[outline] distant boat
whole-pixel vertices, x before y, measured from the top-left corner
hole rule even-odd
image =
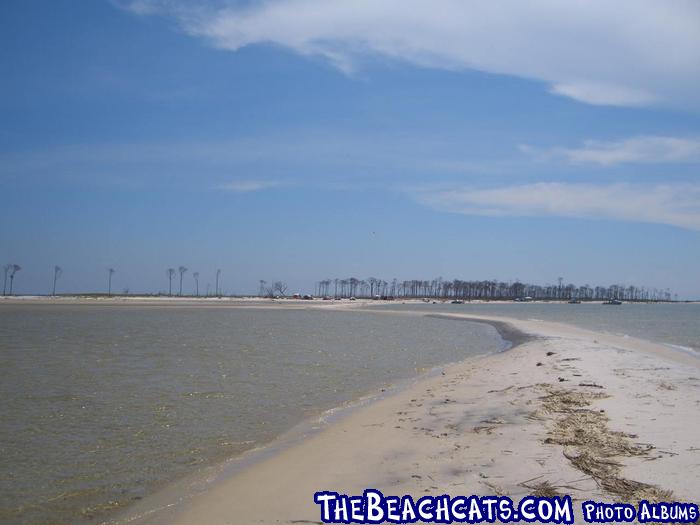
[[[623,302],[615,299],[611,299],[606,301],[605,301],[601,304],[606,305],[621,305],[622,303]]]
[[[451,301],[451,304],[464,304],[464,301],[462,300],[455,300]]]
[[[578,299],[570,299],[568,302],[568,304],[581,304],[581,301]]]

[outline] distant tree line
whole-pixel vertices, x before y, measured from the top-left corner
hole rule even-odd
[[[13,288],[15,276],[22,268],[19,264],[7,264],[3,266],[4,277],[2,295],[13,295]],[[185,266],[179,266],[177,270],[173,268],[168,268],[165,273],[168,280],[168,295],[172,297],[172,282],[174,277],[179,273],[179,288],[178,295],[183,296],[183,279],[188,270]],[[64,272],[63,268],[56,264],[53,268],[53,277],[51,289],[51,295],[55,296],[57,293],[57,286],[60,278]],[[113,277],[116,272],[115,268],[107,268],[107,295],[112,296],[112,283]],[[192,272],[194,283],[193,295],[199,297],[199,272]],[[222,294],[219,284],[221,276],[221,269],[217,269],[215,277],[216,281],[215,295],[220,297]],[[128,295],[130,290],[125,287],[123,294]],[[210,295],[208,283],[206,296]],[[286,284],[283,290],[286,291]]]
[[[481,300],[511,300],[528,297],[537,300],[570,300],[574,299],[583,301],[615,299],[629,301],[672,301],[672,292],[668,289],[649,288],[642,286],[615,284],[607,286],[564,284],[563,278],[557,278],[557,284],[541,285],[525,283],[519,281],[507,282],[492,280],[469,281],[465,280],[444,280],[440,278],[429,280],[408,280],[400,281],[396,279],[388,281],[372,277],[365,279],[351,278],[341,279],[325,279],[317,282],[315,293],[320,296],[326,296],[342,298],[355,297],[379,297]]]
[[[326,279],[316,282],[314,295],[341,298],[371,298],[378,297],[477,300],[511,300],[528,297],[534,300],[574,300],[586,301],[611,299],[629,301],[670,301],[677,298],[670,290],[631,285],[616,284],[604,286],[565,284],[563,278],[559,277],[556,284],[540,285],[524,283],[519,281],[509,282],[493,280],[445,280],[441,277],[430,280],[394,280],[388,281],[374,277],[364,279],[346,278]],[[262,297],[274,297],[287,295],[288,285],[284,282],[259,280],[258,295]],[[15,276],[23,268],[15,263],[4,265],[3,295],[12,295]],[[188,270],[184,265],[177,268],[168,268],[165,273],[168,281],[168,295],[173,296],[172,284],[175,277],[179,275],[178,295],[183,296],[183,279]],[[56,295],[58,281],[64,269],[57,265],[53,269],[52,295]],[[216,269],[214,296],[221,297],[223,293],[220,286],[221,269]],[[112,296],[112,279],[117,270],[113,268],[107,268],[107,294]],[[192,272],[194,296],[199,296],[199,272]],[[210,296],[210,284],[206,284],[206,296]],[[124,289],[124,294],[129,294],[128,289]]]
[[[178,295],[183,297],[183,280],[185,275],[188,271],[187,267],[180,265],[176,271],[174,268],[168,268],[165,273],[168,280],[168,296],[172,296],[172,282],[174,277],[179,273],[179,288]],[[220,288],[221,269],[217,269],[215,275],[215,291],[214,296],[218,297],[222,297],[222,291]],[[194,297],[200,297],[199,284],[200,273],[197,271],[191,273],[194,281]],[[210,296],[210,286],[207,282],[206,292],[205,296]]]

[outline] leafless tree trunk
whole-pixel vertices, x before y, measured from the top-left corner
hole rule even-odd
[[[195,281],[196,287],[196,296],[198,297],[199,295],[198,286],[199,272],[193,272],[193,274],[192,274]]]
[[[53,288],[52,295],[55,296],[56,294],[56,285],[58,277],[62,274],[62,269],[57,265],[55,265],[54,268]]]
[[[216,274],[216,291],[215,293],[217,297],[220,297],[219,286],[219,281],[221,273],[221,269],[217,269]]]
[[[9,295],[13,295],[13,285],[14,277],[17,272],[21,270],[20,266],[16,264],[12,264],[10,270],[10,284]]]
[[[111,296],[111,287],[112,277],[115,272],[116,271],[112,268],[108,268],[108,296]]]
[[[179,284],[179,296],[182,296],[182,285],[183,277],[187,270],[187,268],[183,266],[179,266],[178,270],[180,279]]]
[[[6,294],[7,288],[7,283],[8,275],[10,271],[12,268],[12,264],[6,264],[4,267],[4,279],[3,292],[3,296],[7,295]]]
[[[173,278],[175,274],[175,270],[172,268],[168,268],[166,271],[166,276],[168,277],[169,281],[169,296],[172,296],[172,278]]]

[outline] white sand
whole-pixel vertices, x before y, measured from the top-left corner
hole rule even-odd
[[[601,481],[570,462],[586,449],[574,444],[560,445],[556,433],[567,414],[551,410],[551,400],[562,394],[588,399],[585,414],[602,414],[603,440],[635,450],[648,450],[641,455],[617,454],[614,480],[637,481],[673,492],[675,501],[697,501],[700,490],[700,360],[645,341],[600,334],[560,324],[507,319],[508,324],[539,337],[503,354],[466,360],[445,370],[443,374],[417,381],[409,387],[348,414],[339,421],[289,447],[252,462],[223,479],[189,481],[156,496],[131,509],[125,520],[137,523],[173,523],[177,524],[320,523],[319,507],[313,503],[314,491],[328,490],[355,495],[372,486],[387,495],[507,495],[516,500],[533,492],[536,485],[547,481],[561,494],[569,494],[576,500],[620,501],[622,497],[605,489]],[[576,503],[576,518],[580,521],[580,508]]]

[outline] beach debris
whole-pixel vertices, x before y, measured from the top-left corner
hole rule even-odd
[[[474,433],[480,434],[484,432],[489,435],[493,434],[493,430],[497,427],[495,426],[477,426],[472,429]]]
[[[673,493],[650,484],[624,478],[621,474],[622,464],[620,460],[625,457],[646,457],[654,449],[653,445],[634,442],[636,435],[612,430],[608,427],[609,419],[603,410],[592,409],[591,405],[594,401],[609,397],[606,393],[557,388],[551,385],[539,385],[546,394],[540,398],[541,404],[540,413],[554,415],[553,423],[543,443],[564,446],[563,454],[575,468],[588,475],[597,483],[599,487],[620,501],[635,502],[645,499],[651,502],[671,501]]]
[[[490,390],[486,392],[488,393],[499,393],[506,392],[514,388],[514,385],[512,385],[505,388],[496,390]]]
[[[628,502],[637,502],[643,500],[647,500],[651,502],[666,501],[671,501],[673,497],[672,491],[665,490],[650,484],[627,479],[620,476],[621,463],[609,458],[602,458],[589,451],[584,451],[577,455],[564,452],[564,456],[578,469],[591,476],[602,489],[622,500]]]
[[[521,486],[529,490],[531,495],[537,497],[546,498],[550,498],[554,497],[561,496],[561,494],[554,485],[551,484],[548,480],[544,480],[540,482],[536,483],[531,483],[532,480],[528,480],[530,481],[520,483],[520,487]]]
[[[499,485],[485,481],[481,481],[482,484],[489,488],[491,493],[495,494],[497,496],[504,496],[506,493],[503,488]],[[480,476],[487,478],[487,476],[486,476],[481,473]]]

